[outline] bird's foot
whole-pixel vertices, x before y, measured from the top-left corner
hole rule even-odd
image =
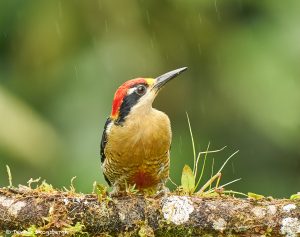
[[[165,187],[163,187],[159,190],[158,190],[154,196],[154,198],[160,198],[167,197],[170,192],[169,188],[168,188],[164,186]]]
[[[123,187],[115,186],[111,192],[109,194],[110,197],[120,197],[129,196],[133,194],[137,194],[138,192],[138,191],[135,187],[135,185],[132,185],[126,184],[125,187]]]

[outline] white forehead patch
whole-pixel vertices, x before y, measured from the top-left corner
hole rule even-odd
[[[127,95],[129,95],[133,93],[136,89],[134,86],[133,88],[131,88],[127,91]]]

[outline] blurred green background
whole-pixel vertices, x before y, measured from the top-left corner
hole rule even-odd
[[[41,177],[57,187],[69,186],[72,176],[78,176],[74,183],[78,191],[91,192],[93,181],[104,182],[100,166],[99,146],[104,122],[110,111],[113,94],[118,86],[126,80],[137,77],[155,77],[170,70],[185,66],[190,69],[167,86],[155,101],[155,107],[167,113],[172,121],[173,137],[171,156],[171,177],[179,184],[181,169],[185,163],[192,164],[193,156],[186,115],[189,113],[198,151],[206,149],[207,144],[211,142],[211,149],[218,149],[226,145],[225,151],[209,156],[206,176],[210,175],[211,160],[215,158],[215,169],[219,168],[226,158],[236,150],[241,150],[224,170],[223,183],[241,177],[241,181],[231,186],[235,190],[245,192],[249,191],[277,197],[286,197],[300,190],[300,27],[299,0],[290,0],[283,3],[279,1],[228,0],[152,1],[143,0],[129,1],[78,1],[57,0],[47,1],[23,0],[0,1],[0,186],[8,186],[5,164],[10,165],[14,184],[25,184],[31,178]]]

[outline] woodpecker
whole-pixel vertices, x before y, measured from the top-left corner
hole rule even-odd
[[[101,160],[104,177],[108,184],[114,188],[112,192],[117,193],[125,190],[128,185],[134,186],[140,192],[154,193],[164,190],[166,181],[169,177],[170,158],[170,148],[172,135],[170,121],[166,114],[152,107],[152,104],[158,93],[164,86],[168,82],[187,69],[187,67],[183,67],[164,74],[156,78],[138,78],[127,81],[119,87],[115,93],[112,105],[112,111],[105,124],[101,142]]]

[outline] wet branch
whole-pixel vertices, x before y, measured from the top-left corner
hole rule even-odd
[[[212,234],[212,236],[224,236],[234,234],[238,236],[297,236],[300,232],[300,201],[284,199],[277,200],[273,199],[251,200],[223,196],[212,198],[205,198],[170,195],[166,197],[159,197],[153,198],[133,195],[124,197],[113,198],[103,197],[101,201],[95,194],[85,195],[72,192],[51,191],[47,192],[22,187],[17,189],[0,188],[0,233],[15,233],[23,230],[34,231],[38,234],[49,233],[54,236],[70,235],[77,232],[82,235],[86,232],[93,236],[105,236],[104,234],[115,236],[121,233],[136,236],[199,236],[206,234]]]

